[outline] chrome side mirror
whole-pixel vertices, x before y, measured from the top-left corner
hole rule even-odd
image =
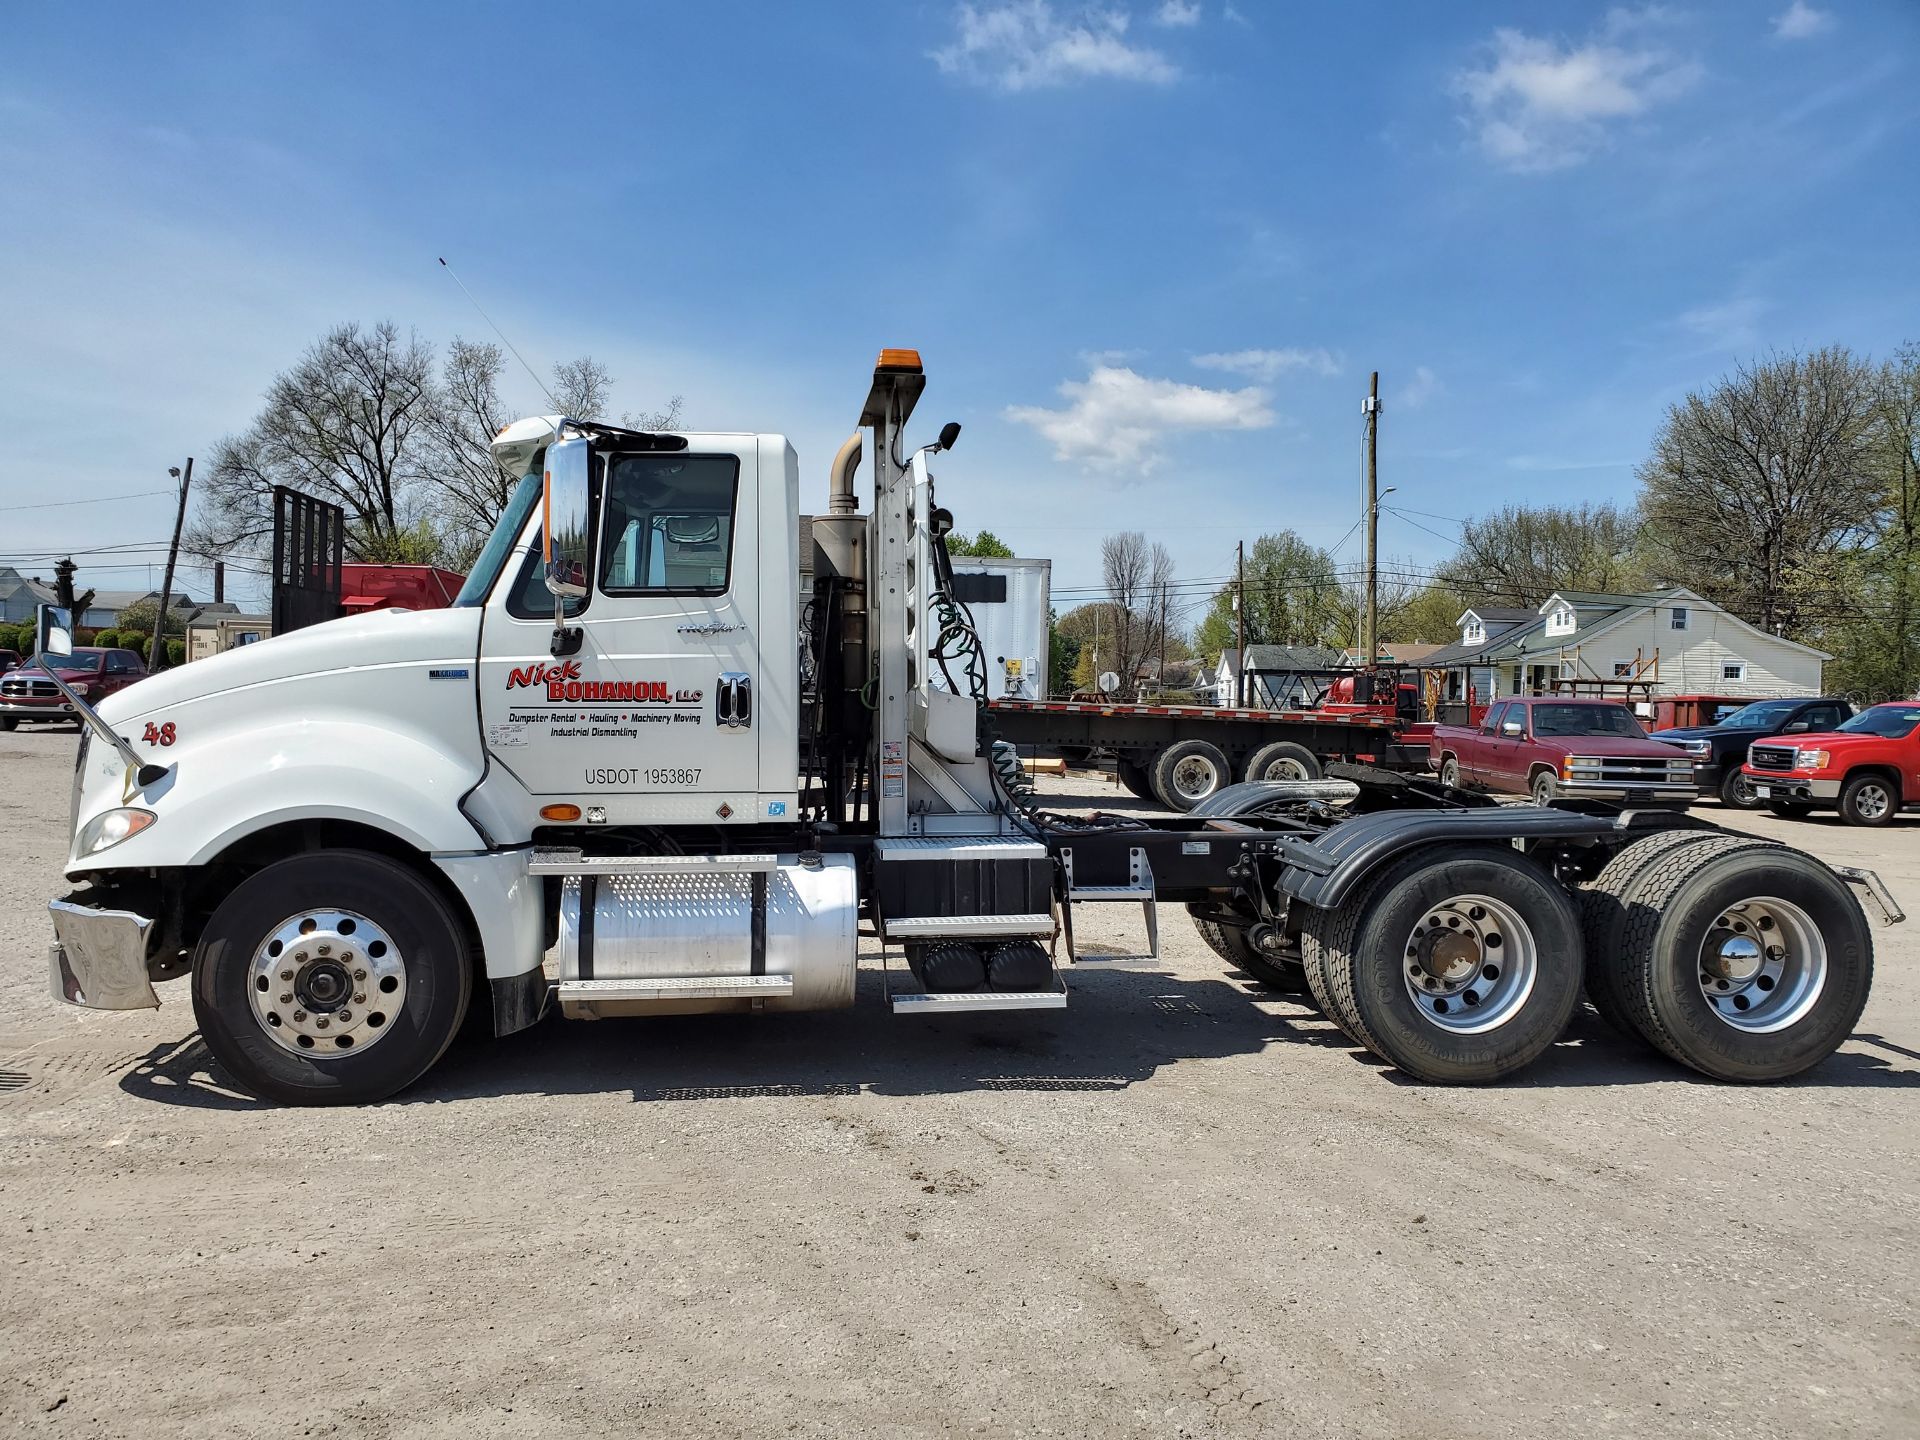
[[[1510,738],[1520,738],[1524,732],[1524,727],[1521,723],[1513,721],[1507,721],[1501,726],[1503,735]]]
[[[555,630],[551,652],[557,656],[577,652],[580,642],[580,630],[566,625],[567,601],[587,596],[590,584],[590,442],[583,437],[554,443],[547,448],[543,478],[543,573],[547,589],[555,598]]]
[[[41,659],[70,657],[74,650],[72,612],[67,609],[44,605],[37,608],[36,652]]]

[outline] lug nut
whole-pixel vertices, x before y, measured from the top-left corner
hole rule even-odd
[[[325,956],[331,954],[331,945],[323,943],[317,946],[318,955]]]
[[[304,1022],[307,1018],[305,1010],[296,1010],[292,1018],[297,1022]]]
[[[293,1003],[293,995],[289,992],[282,994],[279,998],[279,1003],[284,1004],[289,1004]]]
[[[294,973],[292,969],[285,969],[280,972],[279,978],[284,981],[291,981],[293,977]]]
[[[354,973],[354,977],[356,981],[364,981],[367,977],[367,971],[364,969],[356,969]]]
[[[341,1009],[337,1014],[337,1019],[344,1025],[352,1020],[351,1012],[345,1009]]]
[[[366,1000],[365,992],[355,993],[354,999],[354,1003],[359,1004],[364,1004]]]
[[[329,1025],[329,1021],[327,1017],[323,1016],[317,1019],[315,1023],[317,1028],[322,1029],[326,1029]]]

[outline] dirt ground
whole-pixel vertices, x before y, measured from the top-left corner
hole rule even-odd
[[[866,957],[859,1007],[826,1016],[549,1023],[506,1041],[464,1044],[411,1093],[364,1111],[290,1111],[255,1105],[211,1070],[181,984],[164,985],[158,1012],[94,1013],[57,1006],[45,993],[46,899],[60,890],[73,736],[0,734],[0,1433],[33,1436],[1001,1435],[1598,1436],[1911,1436],[1920,1432],[1920,1335],[1914,1316],[1920,1176],[1920,923],[1878,931],[1880,977],[1857,1036],[1802,1082],[1756,1090],[1710,1084],[1626,1044],[1585,1014],[1550,1056],[1513,1083],[1471,1091],[1414,1087],[1353,1050],[1307,1005],[1252,989],[1168,909],[1161,969],[1075,971],[1065,1013],[907,1021],[883,1010],[878,954]],[[1880,871],[1902,902],[1920,912],[1920,816],[1879,833],[1759,818],[1738,823]],[[1087,940],[1137,944],[1139,913],[1110,907],[1080,923]],[[1050,802],[1113,805],[1110,781],[1076,775]]]

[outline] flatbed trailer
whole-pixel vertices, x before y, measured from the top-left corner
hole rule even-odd
[[[1337,711],[1055,701],[1039,702],[1000,700],[987,705],[988,722],[997,738],[1020,747],[1053,750],[1079,760],[1098,750],[1115,755],[1119,781],[1133,794],[1184,813],[1235,782],[1318,779],[1331,762],[1363,763],[1394,770],[1425,771],[1430,761],[1423,727],[1363,709]]]

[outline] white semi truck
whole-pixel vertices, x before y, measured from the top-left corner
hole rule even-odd
[[[882,351],[856,432],[833,460],[830,510],[810,523],[812,589],[801,595],[797,456],[779,434],[641,433],[553,415],[506,427],[493,451],[519,486],[452,608],[336,620],[166,672],[89,709],[74,775],[67,897],[53,901],[52,989],[65,1002],[106,1009],[156,1006],[155,982],[186,977],[201,1030],[217,1061],[250,1091],[288,1103],[371,1102],[430,1070],[476,1006],[500,1035],[532,1025],[552,1006],[569,1019],[690,1012],[816,1010],[854,1003],[860,933],[878,937],[889,1008],[905,1016],[1064,1007],[1076,906],[1138,904],[1156,952],[1158,902],[1185,903],[1210,946],[1258,981],[1306,990],[1353,1039],[1421,1081],[1493,1080],[1533,1062],[1564,1029],[1582,989],[1619,1027],[1702,1072],[1732,1080],[1780,1079],[1820,1061],[1851,1031],[1869,992],[1873,944],[1855,888],[1899,918],[1872,875],[1836,872],[1799,851],[1663,816],[1574,808],[1504,808],[1383,771],[1232,786],[1165,823],[1041,812],[983,703],[981,648],[953,585],[931,465],[959,433],[910,449],[905,432],[926,380],[915,351]],[[70,648],[64,615],[42,615],[42,653]],[[872,458],[868,509],[855,494],[863,450]]]

